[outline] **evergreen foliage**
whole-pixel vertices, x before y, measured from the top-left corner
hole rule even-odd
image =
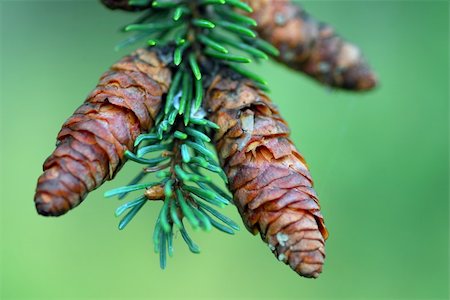
[[[239,229],[238,225],[213,207],[223,207],[233,201],[228,192],[223,190],[212,182],[211,175],[216,174],[226,183],[227,177],[217,161],[216,155],[210,149],[212,131],[219,129],[218,125],[206,119],[206,114],[203,108],[204,88],[204,75],[210,75],[204,65],[224,64],[252,80],[261,87],[266,86],[266,81],[258,75],[246,70],[242,65],[278,54],[278,50],[268,43],[258,38],[256,33],[252,28],[257,25],[255,21],[239,12],[252,12],[251,6],[238,0],[205,0],[167,1],[129,0],[128,6],[145,7],[142,17],[132,24],[125,26],[123,31],[135,33],[117,45],[118,49],[145,41],[149,47],[169,45],[174,47],[173,56],[173,78],[165,102],[151,132],[139,136],[135,142],[136,151],[124,153],[128,159],[145,166],[142,172],[126,186],[106,192],[105,197],[117,196],[121,199],[131,192],[140,191],[144,193],[116,209],[116,216],[124,216],[119,223],[119,229],[123,229],[149,200],[160,200],[164,202],[156,222],[153,235],[154,250],[159,253],[161,269],[166,267],[167,255],[173,256],[173,238],[175,227],[179,230],[190,251],[197,254],[201,250],[190,237],[186,228],[186,222],[194,229],[200,228],[209,232],[213,227],[223,232],[230,234]],[[140,183],[148,173],[156,173],[157,182]]]

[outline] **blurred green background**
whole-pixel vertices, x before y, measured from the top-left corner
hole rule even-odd
[[[98,77],[115,61],[129,50],[114,53],[113,46],[123,38],[116,28],[134,19],[132,14],[108,11],[95,1],[2,1],[1,6],[1,140],[1,268],[0,299],[366,299],[446,299],[448,295],[449,182],[448,135],[449,2],[442,1],[303,1],[304,7],[317,17],[333,24],[342,35],[360,46],[381,79],[381,85],[376,91],[364,94],[354,94],[323,88],[311,80],[272,63],[256,67],[269,80],[273,98],[290,124],[293,139],[309,163],[330,233],[324,272],[317,281],[301,278],[274,258],[265,244],[242,228],[236,236],[198,232],[193,235],[203,251],[200,255],[191,255],[178,234],[175,244],[175,256],[168,261],[168,270],[160,271],[157,255],[152,252],[151,236],[158,205],[147,205],[123,233],[118,230],[114,210],[120,203],[114,199],[103,199],[102,192],[126,183],[135,173],[139,166],[128,164],[115,180],[94,191],[80,207],[61,218],[45,218],[37,215],[32,201],[36,182],[44,160],[54,148],[55,138],[62,124],[96,84]],[[241,224],[240,217],[233,206],[225,211]]]

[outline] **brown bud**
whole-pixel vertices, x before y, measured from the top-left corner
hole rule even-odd
[[[124,150],[133,150],[135,140],[141,133],[149,131],[161,106],[162,97],[167,91],[171,81],[171,72],[161,58],[162,54],[158,49],[152,50],[140,49],[131,55],[125,57],[110,68],[101,78],[97,86],[85,101],[63,125],[58,137],[57,147],[44,164],[44,173],[39,177],[34,200],[38,214],[49,216],[56,216],[61,215],[80,204],[90,191],[94,190],[106,181],[112,179],[122,166],[125,161]]]
[[[325,240],[328,235],[320,209],[318,198],[313,188],[313,183],[303,156],[299,153],[289,138],[289,128],[270,99],[249,80],[243,78],[228,70],[223,70],[213,81],[207,92],[206,103],[210,113],[210,119],[221,127],[215,134],[215,143],[221,164],[229,180],[229,188],[234,196],[234,201],[248,230],[255,234],[258,232],[279,260],[287,264],[300,275],[307,277],[318,277],[325,259]]]
[[[152,200],[159,200],[164,199],[164,186],[162,185],[157,185],[146,189],[145,193],[144,193],[147,199]]]

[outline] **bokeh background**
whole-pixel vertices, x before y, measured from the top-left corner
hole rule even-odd
[[[269,80],[273,98],[292,127],[292,137],[310,165],[330,233],[324,273],[316,280],[301,278],[275,259],[265,244],[242,228],[234,237],[214,232],[209,233],[197,232],[193,235],[203,252],[199,255],[191,255],[178,234],[175,243],[175,256],[168,261],[168,269],[161,272],[157,256],[153,251],[151,237],[158,205],[148,205],[124,231],[117,230],[118,220],[112,214],[120,202],[102,197],[104,191],[124,184],[136,173],[138,166],[129,163],[115,180],[94,191],[80,207],[61,218],[45,218],[37,215],[32,201],[36,182],[44,159],[53,151],[56,135],[64,121],[80,104],[95,85],[99,76],[116,60],[131,49],[114,53],[113,46],[124,37],[116,29],[135,18],[132,14],[108,11],[96,1],[4,1],[0,3],[1,49],[1,148],[1,247],[1,299],[332,299],[448,299],[449,182],[448,161],[449,5],[448,1],[303,1],[304,7],[317,17],[333,24],[342,35],[360,46],[381,79],[379,89],[365,94],[355,94],[323,88],[311,80],[273,63],[266,63],[256,68]],[[243,225],[234,207],[228,207],[226,213]]]

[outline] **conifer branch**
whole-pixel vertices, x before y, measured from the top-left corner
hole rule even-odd
[[[230,203],[231,199],[227,192],[213,184],[207,173],[216,174],[227,184],[227,177],[217,162],[216,156],[209,148],[211,130],[219,130],[219,126],[206,119],[206,114],[203,108],[204,88],[204,72],[211,78],[211,73],[207,69],[213,65],[229,64],[242,73],[254,78],[262,85],[266,82],[258,76],[237,65],[251,62],[253,57],[260,59],[268,59],[268,55],[251,44],[257,34],[250,28],[256,24],[249,18],[234,12],[234,8],[251,13],[251,8],[243,2],[234,0],[154,1],[140,4],[150,6],[151,12],[140,18],[134,23],[124,27],[124,32],[137,32],[134,37],[127,39],[120,43],[120,47],[128,46],[137,41],[147,38],[147,44],[153,47],[173,47],[173,81],[168,91],[165,104],[156,120],[156,124],[152,131],[138,137],[135,143],[136,149],[125,153],[126,157],[132,161],[146,165],[143,173],[157,172],[158,183],[138,184],[141,174],[127,186],[107,192],[106,196],[118,195],[123,198],[126,193],[142,189],[147,200],[159,200],[164,202],[154,229],[154,243],[155,251],[159,252],[161,269],[166,267],[167,254],[172,255],[173,245],[169,246],[175,227],[182,232],[183,238],[192,252],[199,253],[199,247],[193,243],[186,229],[184,220],[192,227],[209,231],[213,227],[231,235],[238,227],[234,222],[211,207],[211,205],[221,207]],[[120,215],[128,210],[119,225],[120,230],[125,227],[145,203],[140,196],[118,208]],[[240,50],[240,54],[235,54],[233,49]],[[237,16],[243,16],[237,21]]]
[[[329,85],[356,90],[370,89],[376,82],[354,46],[342,41],[330,28],[308,18],[288,1],[246,0],[101,0],[108,8],[142,13],[134,22],[122,28],[129,36],[116,46],[118,50],[143,42],[147,46],[124,58],[103,75],[94,91],[66,122],[60,132],[56,149],[44,164],[44,172],[39,179],[35,197],[37,212],[43,215],[58,216],[80,204],[87,194],[115,176],[126,160],[140,164],[143,170],[126,185],[106,192],[104,197],[117,197],[121,200],[133,193],[135,197],[116,208],[115,215],[120,218],[118,228],[124,229],[148,202],[159,201],[163,203],[154,226],[153,243],[163,270],[174,251],[173,234],[178,229],[190,252],[199,253],[201,248],[190,237],[187,226],[209,231],[213,228],[232,235],[240,227],[217,209],[235,202],[248,229],[254,233],[259,232],[276,256],[302,276],[317,277],[321,271],[325,256],[324,243],[328,235],[306,163],[289,139],[289,129],[265,93],[267,81],[244,67],[253,61],[266,60],[283,52],[279,60]],[[290,39],[287,28],[295,31],[299,22],[306,26],[305,33],[318,32],[301,41]],[[233,196],[212,181],[214,176],[228,186]],[[156,179],[147,181],[147,174],[154,174]],[[212,146],[217,149],[219,162]],[[324,64],[332,66],[325,71]]]

